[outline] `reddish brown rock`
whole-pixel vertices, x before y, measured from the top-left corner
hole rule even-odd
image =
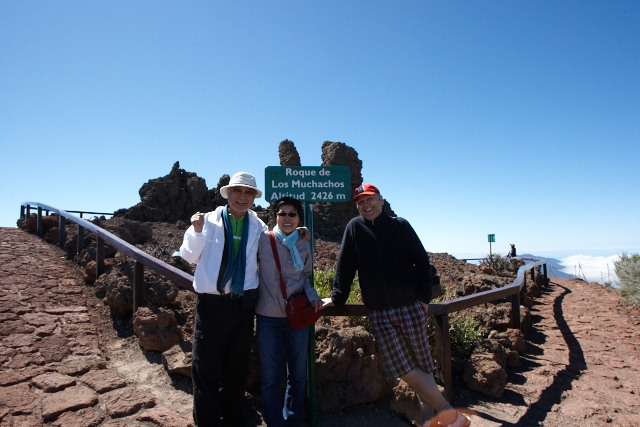
[[[40,338],[36,336],[31,334],[13,334],[1,340],[3,346],[15,348],[26,347],[34,345]]]
[[[41,407],[43,421],[51,421],[63,413],[69,411],[73,411],[84,408],[92,407],[98,403],[98,398],[96,393],[91,389],[82,385],[78,385],[64,389],[58,393],[48,394],[42,399]]]
[[[179,345],[174,345],[172,348],[162,353],[162,363],[169,374],[179,374],[191,378],[191,352],[184,352]]]
[[[181,338],[181,334],[176,321],[175,314],[171,311],[161,308],[151,306],[149,307],[141,307],[136,311],[133,322],[134,330],[139,340],[140,346],[143,350],[164,351],[169,349],[180,342]]]
[[[30,414],[34,411],[33,402],[38,396],[37,392],[30,387],[28,383],[22,383],[14,385],[0,388],[0,408],[3,407],[9,408],[9,412],[15,414]]]
[[[79,380],[87,384],[97,392],[101,394],[113,390],[124,387],[127,385],[126,381],[120,377],[115,372],[108,370],[91,370],[79,378]]]
[[[0,376],[0,386],[4,387],[16,384],[27,381],[43,373],[47,369],[40,367],[35,367],[31,366],[26,368],[20,369],[8,369],[4,370]]]
[[[176,412],[166,408],[154,408],[143,411],[135,417],[137,421],[145,421],[150,422],[157,427],[191,427],[195,425],[192,420],[184,417]]]
[[[49,336],[60,332],[60,326],[56,324],[49,324],[37,328],[34,332],[34,334],[40,337]]]
[[[64,413],[57,418],[51,425],[58,427],[76,426],[91,427],[99,427],[105,418],[105,414],[102,412],[92,407],[93,408],[87,408],[76,411],[68,412]]]
[[[75,378],[65,375],[54,372],[48,372],[33,378],[31,382],[35,387],[39,388],[48,393],[55,392],[62,390],[75,384],[76,382]]]
[[[27,313],[22,316],[22,319],[27,323],[35,327],[43,326],[45,325],[52,324],[58,321],[58,316],[53,315],[42,312],[38,312],[36,313]]]
[[[106,369],[106,362],[101,357],[95,356],[82,356],[72,355],[57,365],[56,369],[59,373],[72,376],[76,376],[81,375],[87,372],[91,369]]]
[[[135,388],[126,388],[111,392],[108,394],[106,402],[106,409],[109,415],[113,418],[118,418],[134,414],[145,408],[150,408],[155,406],[155,399],[146,392]]]
[[[390,406],[393,411],[402,414],[410,420],[418,421],[415,425],[419,425],[420,418],[419,401],[416,394],[406,382],[399,380],[393,390],[394,394]]]
[[[500,398],[504,392],[507,376],[506,370],[492,358],[485,353],[471,355],[471,360],[466,363],[463,376],[466,385],[472,390],[480,392],[488,396],[496,398]]]
[[[318,408],[322,411],[330,411],[357,404],[375,401],[384,394],[391,394],[391,387],[384,379],[380,370],[373,335],[347,318],[343,319],[322,318],[316,325],[317,380],[319,392],[318,397]]]
[[[33,326],[28,324],[22,320],[11,320],[0,323],[0,336],[7,336],[17,334],[29,334],[35,331],[36,328]]]

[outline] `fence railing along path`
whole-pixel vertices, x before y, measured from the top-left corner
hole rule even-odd
[[[515,281],[510,285],[450,300],[430,303],[427,314],[435,319],[435,356],[438,373],[444,385],[446,396],[450,402],[453,396],[451,341],[449,330],[449,315],[462,310],[501,299],[508,299],[511,303],[511,328],[520,329],[520,302],[526,291],[528,276],[533,284],[536,280],[536,267],[541,267],[546,284],[547,276],[547,262],[534,259],[526,259],[532,262],[519,268]],[[26,202],[21,205],[20,214],[26,220],[31,212],[31,207],[37,207],[37,235],[43,234],[42,219],[43,211],[55,213],[59,216],[59,242],[62,247],[65,241],[65,218],[78,224],[77,252],[82,251],[83,231],[87,230],[95,234],[97,240],[96,263],[96,278],[104,272],[104,242],[108,243],[116,249],[134,260],[133,301],[133,311],[144,304],[144,267],[150,268],[183,289],[194,291],[192,286],[193,276],[149,255],[109,232],[80,217],[73,215],[69,212],[37,202]],[[322,313],[326,316],[366,316],[368,312],[363,303],[348,303],[341,307],[335,306],[325,308]],[[74,211],[76,213],[107,214],[103,213]]]

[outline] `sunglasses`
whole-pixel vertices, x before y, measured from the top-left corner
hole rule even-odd
[[[277,216],[284,217],[284,216],[295,217],[298,215],[297,212],[289,212],[279,211],[278,213],[277,211]]]

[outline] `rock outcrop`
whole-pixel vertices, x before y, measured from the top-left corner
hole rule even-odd
[[[174,222],[180,220],[187,221],[194,212],[199,211],[206,212],[214,209],[222,201],[219,192],[219,187],[209,190],[204,179],[199,177],[194,173],[188,172],[180,168],[179,162],[176,162],[168,175],[150,180],[141,187],[139,191],[141,202],[128,209],[122,209],[115,212],[115,216],[122,216],[126,218],[141,221],[155,221]],[[222,184],[225,180],[225,175],[221,179]],[[226,184],[230,178],[226,176]]]
[[[175,315],[173,311],[151,306],[146,306],[138,308],[133,318],[133,323],[134,331],[138,338],[140,346],[143,350],[150,351],[158,351],[163,352],[170,349],[181,341],[181,334],[176,321]]]
[[[171,222],[182,221],[189,223],[190,216],[196,211],[205,212],[213,210],[218,206],[226,204],[226,200],[220,195],[220,188],[228,183],[230,178],[228,174],[223,174],[215,188],[208,189],[205,180],[192,173],[180,168],[179,162],[176,162],[168,175],[147,181],[139,190],[141,201],[133,207],[116,211],[114,216],[137,221]],[[314,232],[317,237],[331,241],[340,241],[347,222],[358,214],[355,204],[350,201],[314,203]],[[325,141],[322,145],[321,166],[348,166],[351,172],[350,195],[363,182],[362,173],[362,162],[358,157],[356,150],[341,142]],[[283,139],[278,148],[279,158],[281,166],[301,166],[301,159],[293,141]],[[266,224],[273,225],[274,221],[269,216],[268,210],[258,206],[253,209]],[[395,216],[389,205],[386,201],[384,210]],[[316,161],[310,160],[311,165],[318,165]]]

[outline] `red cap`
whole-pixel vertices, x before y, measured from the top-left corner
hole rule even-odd
[[[354,201],[359,197],[363,195],[367,195],[380,194],[379,190],[374,185],[370,184],[363,184],[355,189],[354,194],[354,196],[352,200]]]

